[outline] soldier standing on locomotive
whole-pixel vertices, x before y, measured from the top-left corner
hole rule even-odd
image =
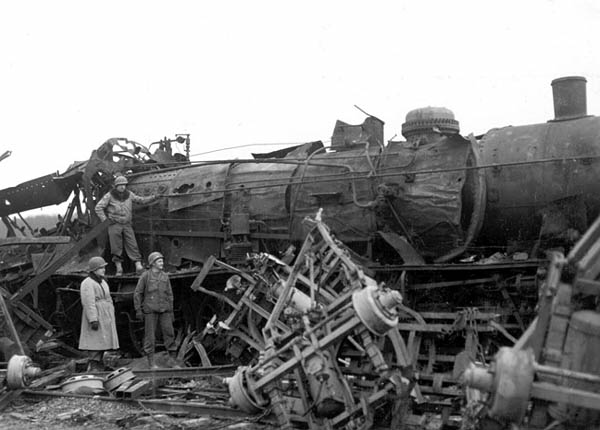
[[[112,259],[116,267],[116,276],[121,276],[123,273],[122,260],[123,262],[123,248],[135,265],[136,273],[140,273],[144,270],[141,261],[142,258],[139,250],[132,225],[132,202],[143,204],[152,202],[159,197],[155,195],[141,197],[126,189],[128,182],[124,176],[118,176],[115,180],[113,189],[103,196],[96,206],[95,211],[100,220],[104,221],[108,218],[111,223],[108,230]]]

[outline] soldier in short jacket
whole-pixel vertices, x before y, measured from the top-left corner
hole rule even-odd
[[[108,230],[112,259],[116,266],[116,275],[119,276],[123,273],[122,263],[123,259],[123,248],[135,265],[137,273],[141,273],[143,269],[141,262],[142,257],[139,251],[132,224],[132,203],[149,203],[157,199],[156,195],[141,197],[126,189],[128,182],[124,176],[120,176],[115,179],[114,186],[116,187],[103,196],[96,206],[95,211],[101,221],[109,219],[111,223]]]
[[[176,354],[176,348],[173,324],[173,294],[171,284],[167,274],[163,271],[164,263],[164,258],[160,252],[153,252],[148,256],[149,269],[140,276],[134,294],[134,305],[138,319],[143,319],[145,323],[145,329],[143,350],[147,357],[149,366],[155,367],[154,358],[156,334],[156,326],[160,325],[165,347],[173,359]]]

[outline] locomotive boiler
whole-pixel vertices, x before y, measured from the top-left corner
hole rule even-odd
[[[546,245],[568,242],[583,232],[599,212],[600,200],[595,179],[599,172],[600,119],[586,114],[585,78],[568,77],[553,80],[556,117],[547,123],[494,129],[479,137],[461,137],[458,123],[449,109],[429,107],[410,111],[402,128],[405,141],[383,142],[383,121],[371,116],[361,125],[336,124],[330,148],[316,142],[289,149],[286,153],[263,154],[258,159],[203,162],[133,174],[130,187],[138,194],[158,193],[165,196],[158,205],[138,211],[136,230],[148,250],[159,248],[174,268],[186,263],[200,264],[210,255],[217,255],[229,261],[242,261],[248,252],[263,250],[276,253],[285,251],[287,244],[303,240],[302,220],[322,207],[324,220],[341,240],[375,264],[399,263],[447,262],[473,249],[482,254],[512,245],[525,252],[539,252]]]

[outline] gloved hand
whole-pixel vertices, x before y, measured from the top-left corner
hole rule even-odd
[[[136,318],[139,320],[143,320],[144,318],[144,316],[143,312],[139,311],[140,312],[136,312]]]
[[[97,321],[94,321],[90,322],[90,323],[92,330],[97,331],[99,328],[99,322]]]

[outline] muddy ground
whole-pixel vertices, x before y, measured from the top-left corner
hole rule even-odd
[[[275,427],[250,421],[245,419],[223,419],[214,417],[183,414],[163,414],[127,404],[91,399],[69,398],[54,398],[46,400],[42,400],[21,396],[13,402],[2,414],[0,420],[0,429],[13,430],[29,429],[36,430],[82,430],[86,429],[119,430],[127,429],[144,430],[156,429],[173,430],[198,429],[224,429],[271,430]]]

